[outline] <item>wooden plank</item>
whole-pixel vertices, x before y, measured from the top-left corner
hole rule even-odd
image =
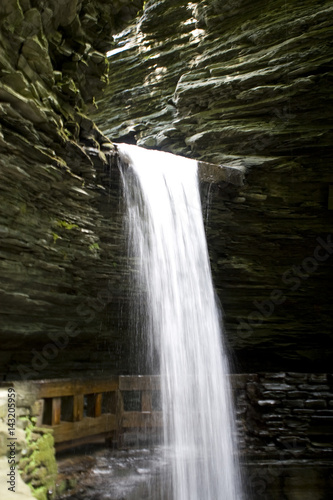
[[[91,394],[87,396],[87,416],[95,418],[101,416],[102,412],[102,400],[103,396],[102,392],[97,394]]]
[[[63,396],[69,396],[74,394],[74,386],[73,381],[63,380],[65,381],[38,381],[36,384],[38,389],[39,397],[42,398],[47,398]]]
[[[78,394],[73,397],[73,421],[75,422],[80,421],[83,419],[84,405],[84,395],[82,394]]]
[[[117,448],[121,448],[123,444],[123,424],[124,404],[123,397],[120,390],[116,390],[116,430],[113,436],[112,443],[113,441],[113,445]]]
[[[62,422],[53,429],[54,430],[53,434],[55,443],[59,443],[72,440],[74,436],[77,440],[88,436],[92,436],[104,433],[115,431],[117,428],[115,415],[104,414],[97,418],[91,418],[87,417],[80,421],[74,422]]]
[[[122,376],[105,379],[89,380],[80,379],[75,381],[69,380],[38,381],[37,385],[39,389],[39,397],[44,399],[44,406],[43,423],[53,427],[55,443],[67,443],[83,439],[88,441],[96,436],[113,436],[114,443],[121,445],[123,434],[126,429],[162,427],[162,411],[152,411],[152,391],[160,390],[160,376]],[[141,411],[124,412],[124,403],[121,391],[141,391]],[[88,405],[87,410],[88,416],[84,418],[84,400],[86,395]],[[103,414],[102,411],[113,412]]]
[[[81,393],[86,394],[100,393],[117,390],[119,385],[119,377],[111,377],[106,379],[98,379],[94,380],[94,379],[89,380],[81,381],[80,389]]]
[[[122,422],[122,426],[124,429],[133,428],[144,428],[161,427],[163,424],[162,412],[124,412]]]
[[[72,439],[68,441],[59,442],[55,444],[56,453],[60,451],[66,450],[74,447],[92,443],[101,443],[99,444],[108,443],[107,446],[112,446],[112,437],[115,431],[111,431],[93,435],[94,436],[89,436],[83,437],[79,439]]]
[[[98,417],[102,415],[102,404],[103,394],[101,393],[99,393],[95,395],[95,417]]]
[[[119,381],[119,377],[108,377],[110,378],[96,379],[91,379],[87,380],[83,379],[74,380],[62,379],[49,381],[45,380],[35,382],[38,389],[38,394],[39,398],[46,398],[64,396],[69,396],[77,394],[87,394],[100,393],[110,391],[114,391],[118,389]]]
[[[122,420],[124,412],[124,404],[122,395],[120,391],[118,390],[116,393],[116,413],[117,425],[117,429],[121,430],[122,424]]]
[[[141,410],[144,412],[151,412],[152,410],[152,392],[150,391],[142,391],[141,396]]]
[[[54,426],[59,425],[61,420],[61,398],[59,397],[55,398],[52,398],[52,416],[51,425]]]
[[[160,390],[160,376],[149,376],[143,375],[145,376],[119,376],[119,388],[121,391],[144,390]]]

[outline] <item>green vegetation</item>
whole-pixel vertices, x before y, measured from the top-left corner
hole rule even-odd
[[[100,247],[98,243],[96,242],[89,245],[89,250],[94,253],[97,253],[98,250],[100,250]]]
[[[54,450],[54,440],[51,431],[35,426],[35,419],[24,417],[22,419],[28,422],[25,430],[26,434],[27,448],[26,452],[20,461],[19,468],[23,479],[29,486],[34,496],[39,500],[46,500],[55,498],[55,486],[58,470]]]
[[[57,233],[53,232],[52,231],[53,241],[54,245],[58,239],[61,238]]]
[[[70,230],[74,228],[78,228],[79,226],[76,224],[69,223],[63,220],[58,220],[57,222],[57,226],[58,226],[65,229]]]

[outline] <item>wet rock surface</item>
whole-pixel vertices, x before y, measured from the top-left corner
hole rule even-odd
[[[280,460],[311,459],[315,460],[322,459],[329,460],[333,450],[333,415],[332,408],[333,386],[333,379],[331,374],[314,374],[287,372],[267,373],[236,375],[231,376],[231,381],[234,391],[239,438],[239,445],[242,455],[248,460],[256,460],[273,459]]]
[[[329,500],[332,487],[332,378],[324,373],[294,373],[331,370],[332,342],[331,316],[332,260],[331,88],[332,78],[331,39],[332,2],[327,0],[296,2],[249,0],[188,2],[181,0],[149,1],[137,25],[111,39],[142,6],[143,1],[61,0],[2,0],[0,7],[0,266],[1,378],[22,379],[128,372],[132,363],[128,355],[133,339],[128,338],[128,272],[124,248],[120,184],[110,139],[157,148],[244,171],[244,186],[235,186],[226,182],[202,184],[204,214],[215,284],[224,312],[228,344],[237,359],[236,370],[261,373],[244,376],[236,385],[242,454],[247,457],[247,481],[255,499]],[[159,452],[114,452],[101,450],[76,458],[60,459],[64,497],[85,500],[97,498],[149,498],[148,478],[158,476]],[[95,98],[110,80],[103,97]],[[109,72],[105,52],[110,49]]]
[[[332,286],[331,202],[330,95],[331,69],[330,32],[331,1],[279,2],[221,2],[149,1],[136,25],[111,38],[140,7],[142,2],[70,1],[66,10],[58,2],[25,1],[1,3],[0,71],[1,223],[0,257],[2,349],[0,359],[3,378],[38,378],[74,374],[81,371],[127,373],[131,340],[128,336],[128,268],[125,263],[121,194],[116,166],[109,167],[113,149],[108,138],[166,150],[244,171],[244,185],[238,187],[224,182],[202,185],[203,206],[214,281],[223,309],[228,343],[236,358],[235,371],[286,370],[329,370],[332,346],[330,291]],[[97,103],[93,100],[109,78],[109,85]],[[110,48],[109,74],[104,54]]]
[[[112,451],[101,448],[82,451],[67,457],[59,457],[59,467],[61,474],[66,476],[68,485],[73,487],[58,497],[64,500],[93,500],[97,498],[103,500],[137,500],[141,499],[152,500],[165,500],[169,498],[164,474],[167,470],[167,464],[163,458],[162,448],[148,449],[139,449],[128,451]],[[315,463],[305,460],[296,459],[285,460],[264,460],[256,462],[248,461],[242,465],[247,498],[254,500],[264,500],[268,498],[275,500],[283,498],[287,500],[329,500],[332,477],[332,461],[322,461]]]
[[[118,192],[115,196],[110,191],[109,161],[108,154],[114,150],[110,142],[84,113],[85,103],[90,102],[106,82],[108,69],[105,52],[112,44],[112,33],[137,13],[143,2],[61,1],[22,0],[18,1],[4,0],[0,6],[0,186],[1,205],[0,226],[0,260],[1,342],[0,367],[1,377],[30,379],[64,375],[75,372],[84,362],[87,370],[102,371],[105,363],[111,370],[126,369],[117,365],[126,344],[119,327],[111,341],[113,325],[119,325],[119,305],[123,293],[125,278],[119,274],[123,252]]]
[[[159,483],[163,468],[166,464],[163,458],[163,452],[161,448],[141,448],[130,450],[111,451],[102,447],[78,450],[77,456],[72,454],[59,458],[59,469],[61,473],[59,480],[64,476],[67,482],[76,482],[76,486],[59,497],[71,500],[91,500],[98,497],[100,499],[125,500],[145,498],[153,500],[158,498],[162,500]]]
[[[236,371],[284,370],[329,370],[332,347],[331,311],[330,296],[332,290],[331,205],[331,94],[332,67],[331,44],[331,18],[333,6],[331,1],[271,2],[241,0],[236,2],[209,1],[195,2],[163,0],[147,2],[144,13],[137,23],[117,37],[118,45],[109,55],[110,83],[91,115],[106,135],[120,142],[130,142],[224,165],[243,167],[245,171],[245,185],[236,191],[225,184],[203,186],[203,202],[206,214],[206,227],[214,281],[223,308],[228,342],[238,362]]]

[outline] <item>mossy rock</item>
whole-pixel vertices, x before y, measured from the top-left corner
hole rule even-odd
[[[56,485],[56,492],[59,496],[63,494],[68,489],[67,484],[67,483],[66,479],[61,479],[60,481],[59,479]]]
[[[27,440],[29,444],[27,454],[19,465],[22,472],[22,476],[28,483],[35,497],[40,500],[46,500],[55,496],[56,489],[55,485],[57,476],[57,465],[54,450],[54,440],[52,434],[46,430],[41,428],[36,428],[31,424],[26,428]]]
[[[34,495],[37,500],[46,500],[50,498],[54,498],[54,496],[50,497],[48,488],[44,486],[34,489],[32,488],[33,495]]]

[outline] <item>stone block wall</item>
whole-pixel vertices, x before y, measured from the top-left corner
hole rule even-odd
[[[291,459],[331,459],[333,450],[333,375],[322,373],[281,373],[268,373],[233,375],[232,381],[235,392],[238,429],[239,429],[241,454],[248,460],[273,459],[281,461]]]

